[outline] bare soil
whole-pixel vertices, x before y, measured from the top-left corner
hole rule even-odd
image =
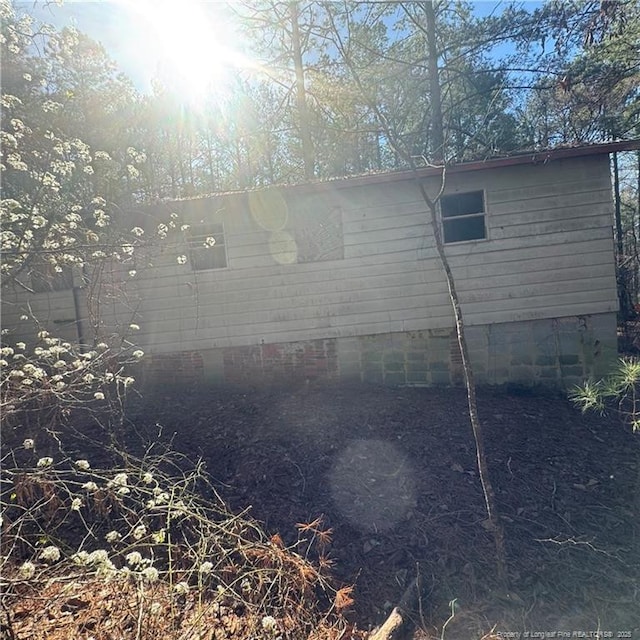
[[[129,405],[125,436],[132,453],[141,455],[156,441],[168,443],[195,464],[203,459],[217,491],[236,514],[250,508],[251,515],[261,521],[276,554],[298,541],[303,525],[323,516],[322,530],[331,529],[330,559],[347,617],[308,636],[321,640],[362,639],[362,632],[381,623],[417,576],[421,598],[411,621],[412,638],[519,640],[526,638],[640,638],[640,518],[639,479],[640,438],[615,415],[581,414],[563,394],[519,389],[480,389],[479,402],[491,475],[506,536],[510,584],[497,581],[494,546],[489,535],[464,390],[304,385],[298,388],[241,391],[217,388],[149,392]],[[35,593],[29,585],[19,585],[0,615],[9,637],[55,640],[72,637],[100,640],[140,637],[245,640],[262,637],[261,620],[233,607],[204,607],[192,593],[178,609],[166,584],[144,595],[129,586],[102,584],[62,573]],[[99,466],[105,447],[73,452]],[[285,632],[283,637],[297,638],[295,631]]]
[[[563,632],[582,634],[612,632],[612,637],[640,637],[640,527],[634,507],[640,439],[615,416],[582,415],[563,395],[514,389],[479,391],[479,408],[485,431],[491,474],[506,535],[510,584],[496,582],[494,547],[484,525],[486,517],[463,390],[355,386],[309,387],[242,392],[219,389],[155,393],[130,408],[131,432],[144,440],[173,439],[173,446],[195,460],[201,457],[230,508],[240,511],[251,504],[251,512],[270,533],[279,533],[286,543],[296,539],[296,523],[310,522],[321,514],[333,533],[331,552],[336,576],[345,583],[354,585],[355,604],[350,617],[363,629],[380,623],[417,574],[423,587],[419,610],[414,617],[419,637],[438,636],[446,622],[446,638],[479,637],[489,632]]]

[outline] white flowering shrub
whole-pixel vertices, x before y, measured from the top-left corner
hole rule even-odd
[[[58,117],[64,108],[55,92],[55,69],[59,69],[65,58],[73,55],[81,38],[72,28],[59,31],[35,23],[31,17],[17,12],[15,3],[0,0],[0,44],[3,63],[3,91],[0,100],[0,170],[2,174],[2,192],[0,200],[0,243],[2,254],[0,269],[3,296],[11,290],[36,293],[40,287],[67,285],[83,288],[91,318],[98,300],[92,298],[93,277],[107,266],[132,264],[136,251],[144,246],[138,235],[113,223],[112,204],[106,197],[114,176],[107,176],[103,170],[109,159],[107,152],[94,151],[84,142],[65,129]],[[0,350],[0,407],[5,435],[19,425],[35,433],[18,433],[17,438],[36,436],[35,430],[56,432],[73,409],[95,408],[96,403],[120,403],[125,390],[134,380],[124,369],[129,362],[139,362],[145,354],[128,341],[129,329],[101,340],[99,334],[84,336],[84,345],[75,345],[45,331],[36,314],[23,315],[20,335],[32,335],[34,339],[14,342],[9,328],[3,329]],[[132,162],[143,161],[133,149],[128,154]]]
[[[3,422],[3,445],[16,446],[26,437],[35,440],[42,450],[45,435],[53,448],[65,447],[61,432],[83,422],[78,413],[95,418],[108,434],[111,446],[122,441],[121,416],[123,402],[145,360],[145,352],[134,343],[140,329],[134,305],[128,305],[127,281],[146,268],[160,249],[173,251],[171,243],[184,243],[176,214],[167,214],[167,221],[154,220],[146,233],[140,222],[123,215],[119,203],[109,197],[114,194],[130,200],[136,188],[135,174],[146,162],[145,154],[128,145],[118,150],[118,162],[105,150],[95,149],[78,137],[67,109],[74,109],[73,92],[67,89],[68,62],[74,64],[88,45],[85,37],[71,28],[60,31],[36,23],[19,4],[0,0],[0,44],[3,74],[2,95],[0,99],[0,167],[3,191],[0,195],[0,274],[3,298],[20,297],[24,312],[17,326],[3,328],[0,344],[0,412]],[[73,303],[87,316],[77,328],[77,340],[63,339],[36,313],[28,295],[72,288]],[[123,309],[108,327],[103,320],[102,308],[117,303]]]
[[[217,611],[242,609],[251,621],[251,632],[256,637],[277,637],[294,614],[309,632],[318,621],[302,617],[303,607],[316,611],[322,597],[335,614],[338,591],[321,569],[309,560],[312,544],[326,545],[330,532],[320,530],[320,520],[298,528],[308,537],[287,550],[278,535],[269,539],[255,521],[228,512],[200,465],[184,473],[186,461],[177,454],[148,455],[142,460],[129,459],[127,468],[100,470],[87,459],[54,459],[50,456],[39,457],[37,447],[24,450],[30,461],[20,467],[9,467],[15,456],[5,456],[2,488],[3,530],[0,569],[8,589],[3,597],[9,598],[14,588],[30,585],[37,589],[65,569],[87,579],[118,583],[119,591],[133,584],[138,590],[163,588],[173,607],[186,607],[188,602],[206,602]],[[303,637],[298,625],[289,637]],[[204,494],[215,497],[212,503],[200,497]]]
[[[126,371],[126,365],[140,360],[143,355],[141,350],[128,351],[118,347],[114,349],[105,344],[100,344],[93,350],[81,349],[75,345],[52,336],[46,330],[41,330],[35,336],[32,344],[23,344],[20,352],[7,345],[0,348],[0,410],[6,420],[16,415],[39,408],[57,407],[60,413],[75,407],[81,408],[110,397],[121,397],[134,380]]]

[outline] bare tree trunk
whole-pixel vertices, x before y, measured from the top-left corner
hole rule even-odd
[[[631,315],[631,306],[628,289],[628,266],[624,258],[624,238],[621,215],[621,200],[619,170],[618,154],[614,152],[613,157],[614,196],[615,214],[616,257],[617,269],[617,280],[620,317],[622,321],[628,320]]]
[[[395,134],[375,101],[370,99],[369,104],[381,126],[390,144],[398,156],[403,158],[413,172],[415,183],[429,211],[436,249],[440,263],[445,273],[451,305],[454,313],[457,338],[461,356],[465,385],[467,393],[469,416],[475,442],[477,466],[487,513],[487,528],[493,535],[496,553],[497,578],[508,588],[507,564],[503,527],[498,515],[493,487],[490,479],[484,443],[483,431],[478,412],[474,374],[469,357],[463,316],[455,284],[455,280],[446,255],[437,213],[437,203],[445,186],[446,168],[442,162],[442,179],[440,193],[433,197],[428,194],[423,182],[419,176],[416,164],[411,154],[401,145],[400,138]],[[357,72],[347,55],[340,36],[334,27],[336,43],[363,96],[367,99],[367,92]],[[441,106],[433,103],[439,99],[440,94],[438,90],[435,97],[431,96],[432,109],[441,114]],[[435,14],[425,6],[426,20],[435,20]],[[435,23],[427,27],[427,32],[435,35]],[[437,140],[443,141],[445,135],[441,132],[435,136]],[[437,49],[434,54],[437,67]],[[438,154],[444,152],[441,144]],[[433,8],[430,1],[425,4]],[[442,119],[438,124],[442,128]]]
[[[312,141],[309,129],[309,118],[304,81],[304,72],[301,49],[301,45],[299,29],[299,21],[297,1],[290,2],[290,12],[292,27],[292,40],[293,58],[296,80],[296,98],[304,167],[305,178],[309,179],[314,176],[314,155]]]
[[[429,197],[422,182],[415,178],[422,196],[430,211],[436,249],[442,266],[445,272],[449,295],[455,318],[457,338],[461,356],[464,379],[467,395],[469,415],[475,442],[477,467],[485,501],[488,529],[492,533],[496,550],[496,556],[497,578],[507,586],[507,566],[503,527],[497,511],[495,496],[489,473],[487,458],[484,445],[484,438],[482,426],[478,413],[475,381],[473,369],[470,361],[463,316],[455,284],[455,280],[445,253],[441,231],[437,215],[437,201]],[[445,174],[443,169],[443,187]],[[414,165],[411,169],[416,170]]]
[[[436,249],[442,266],[445,272],[450,299],[455,318],[457,338],[461,356],[464,379],[467,393],[469,414],[476,447],[477,465],[488,518],[488,527],[493,535],[496,551],[497,573],[499,580],[506,582],[507,576],[503,527],[498,516],[494,492],[489,473],[482,427],[478,412],[474,372],[469,358],[464,321],[453,275],[446,255],[437,213],[436,201],[429,197],[422,182],[416,179],[422,196],[430,211]],[[438,51],[435,37],[436,29],[435,13],[432,0],[428,0],[423,4],[427,23],[426,30],[428,41],[428,64],[430,80],[430,101],[432,121],[431,125],[432,135],[433,162],[444,165],[444,131],[438,70]],[[408,157],[414,174],[416,169],[413,158]],[[445,174],[443,169],[442,188],[445,183]]]
[[[438,64],[438,53],[436,39],[436,19],[432,0],[428,0],[422,4],[426,19],[426,27],[428,58],[427,62],[429,77],[430,105],[431,125],[430,124],[431,138],[430,148],[432,155],[432,161],[437,164],[444,163],[444,131],[442,111],[441,93]]]

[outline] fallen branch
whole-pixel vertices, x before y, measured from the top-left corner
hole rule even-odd
[[[419,573],[414,580],[412,580],[402,596],[399,602],[393,609],[383,624],[369,636],[368,640],[390,640],[396,636],[399,631],[406,623],[418,600],[420,591],[419,586]]]

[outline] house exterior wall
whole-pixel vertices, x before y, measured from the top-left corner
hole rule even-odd
[[[254,364],[254,378],[304,369],[299,351],[315,354],[316,377],[353,377],[375,381],[431,384],[457,381],[455,357],[451,358],[453,319],[446,284],[435,249],[429,214],[415,184],[411,180],[360,184],[345,180],[298,188],[229,195],[170,205],[188,222],[222,221],[228,268],[198,272],[177,263],[174,250],[155,255],[153,265],[125,283],[129,306],[105,305],[101,318],[107,331],[132,321],[141,326],[135,342],[156,362],[200,353],[203,377],[238,382]],[[471,342],[472,358],[485,382],[556,380],[584,375],[613,357],[617,304],[612,231],[613,208],[607,155],[596,155],[554,161],[537,166],[526,164],[448,175],[445,194],[484,190],[487,239],[446,245]],[[72,297],[56,293],[35,295],[36,303],[52,322],[73,318]],[[542,349],[542,344],[560,340],[569,332],[585,352]],[[4,310],[6,327],[26,308],[27,299],[20,293]],[[430,367],[419,367],[414,346],[421,344]],[[427,190],[435,196],[441,187],[438,178],[426,179]],[[513,336],[532,334],[546,336],[541,344]],[[538,371],[544,357],[550,358],[548,375]],[[382,362],[367,354],[376,350],[384,355]]]

